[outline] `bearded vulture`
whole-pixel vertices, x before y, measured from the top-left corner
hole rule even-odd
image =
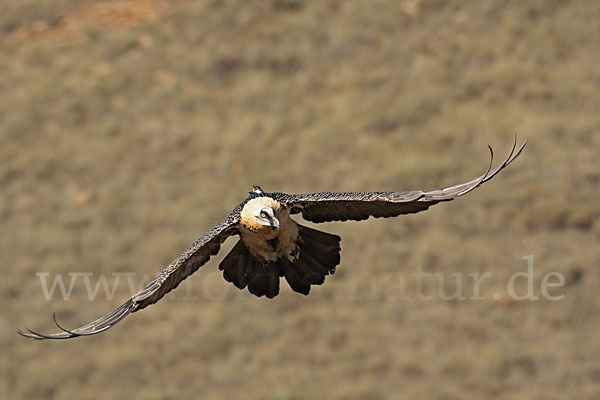
[[[54,322],[61,332],[53,334],[41,334],[28,329],[16,332],[30,339],[64,339],[95,334],[105,331],[130,314],[157,302],[208,261],[210,257],[218,253],[221,245],[229,236],[237,235],[241,238],[219,265],[225,280],[232,283],[239,289],[248,288],[249,292],[257,296],[275,297],[279,292],[280,277],[284,277],[293,291],[307,295],[312,285],[322,285],[327,275],[334,273],[340,261],[340,237],[298,224],[289,216],[299,213],[305,220],[315,223],[352,220],[358,221],[370,218],[392,217],[423,211],[440,202],[450,201],[469,192],[493,177],[517,158],[526,144],[526,140],[517,150],[515,142],[509,155],[501,165],[491,171],[492,160],[485,174],[468,182],[439,190],[422,190],[398,192],[324,192],[292,195],[278,192],[268,193],[255,185],[247,198],[232,211],[223,221],[200,237],[146,286],[114,311],[84,326],[71,330],[60,327],[53,313]],[[492,159],[494,153],[488,145]]]

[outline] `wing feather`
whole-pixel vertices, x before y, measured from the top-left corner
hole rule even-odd
[[[450,201],[469,192],[485,182],[489,181],[518,157],[527,143],[527,140],[517,149],[517,137],[509,155],[499,166],[492,170],[493,154],[492,148],[488,146],[491,154],[490,166],[483,175],[468,182],[438,190],[423,190],[399,192],[321,192],[309,194],[287,195],[282,195],[281,201],[285,202],[294,212],[301,212],[304,219],[315,223],[335,221],[364,220],[370,217],[393,217],[404,214],[415,213],[426,210],[431,206],[440,202]]]
[[[53,319],[55,324],[62,332],[51,334],[43,334],[27,329],[23,331],[16,331],[21,335],[35,340],[52,339],[66,339],[75,337],[93,335],[105,331],[116,324],[132,312],[138,311],[160,300],[165,294],[174,289],[185,279],[208,261],[210,257],[218,253],[221,245],[229,236],[237,233],[238,218],[232,215],[196,240],[191,246],[170,264],[152,281],[118,308],[90,323],[72,330],[68,330],[59,325],[53,313]]]

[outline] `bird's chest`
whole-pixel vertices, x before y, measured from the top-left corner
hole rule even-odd
[[[249,251],[254,257],[261,258],[268,262],[273,262],[284,256],[288,257],[289,261],[294,261],[297,253],[298,225],[290,217],[285,218],[280,218],[280,226],[275,236],[270,232],[255,232],[245,229],[241,229],[241,237]]]

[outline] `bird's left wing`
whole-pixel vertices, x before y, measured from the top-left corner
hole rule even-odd
[[[116,324],[131,313],[142,309],[158,301],[166,294],[175,288],[185,279],[208,261],[210,257],[217,254],[222,243],[230,236],[238,232],[236,226],[240,219],[233,214],[196,240],[193,244],[167,267],[152,281],[122,305],[108,314],[84,326],[71,330],[64,329],[56,321],[54,313],[53,318],[56,325],[62,332],[51,334],[41,334],[28,329],[24,332],[19,330],[18,333],[25,337],[38,340],[47,339],[65,339],[96,334],[105,331]]]
[[[422,190],[399,192],[324,192],[292,195],[280,194],[278,200],[290,207],[293,213],[301,213],[304,219],[316,223],[333,221],[364,220],[370,217],[393,217],[403,214],[415,213],[426,210],[432,205],[453,199],[469,192],[490,179],[516,159],[526,145],[526,140],[517,150],[517,142],[516,137],[512,150],[502,164],[492,170],[493,152],[490,146],[491,159],[489,168],[485,174],[468,182],[443,189],[433,190]]]

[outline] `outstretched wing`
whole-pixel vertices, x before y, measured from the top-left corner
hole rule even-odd
[[[23,336],[36,340],[49,339],[65,339],[96,334],[105,331],[116,324],[131,313],[142,309],[158,301],[166,294],[175,288],[185,279],[208,261],[210,257],[217,254],[221,245],[228,237],[237,233],[238,218],[233,214],[198,239],[183,253],[161,272],[158,276],[126,302],[110,313],[88,324],[73,330],[64,329],[57,322],[53,313],[53,321],[62,332],[51,334],[41,334],[28,329],[24,331],[16,331]]]
[[[468,182],[443,189],[436,190],[396,192],[322,192],[309,194],[283,195],[281,200],[291,207],[293,213],[301,212],[304,219],[317,223],[335,221],[364,220],[370,217],[393,217],[403,214],[415,213],[426,210],[431,206],[440,202],[452,200],[469,192],[490,179],[516,159],[526,145],[526,140],[517,150],[517,142],[516,138],[511,152],[502,164],[492,171],[493,152],[491,147],[489,147],[491,155],[490,166],[485,174]]]

